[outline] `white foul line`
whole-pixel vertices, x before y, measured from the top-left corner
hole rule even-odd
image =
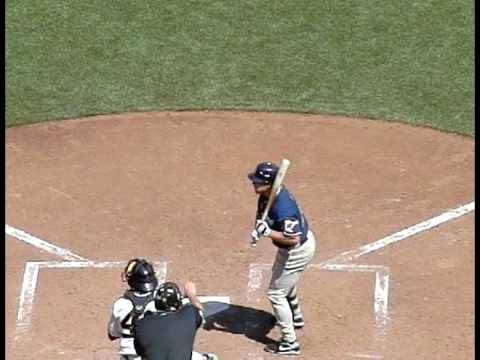
[[[454,209],[448,210],[440,215],[407,228],[397,232],[391,235],[351,251],[345,252],[326,261],[328,263],[339,263],[350,262],[368,253],[370,253],[380,249],[386,246],[407,238],[423,231],[430,229],[450,220],[460,217],[474,210],[475,208],[475,202],[471,202]]]
[[[6,224],[5,227],[5,233],[17,239],[25,242],[29,244],[53,254],[62,258],[66,260],[87,260],[80,256],[75,254],[68,250],[61,248],[46,241],[38,238],[21,230],[15,228]]]

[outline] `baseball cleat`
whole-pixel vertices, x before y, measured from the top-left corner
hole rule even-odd
[[[272,353],[278,355],[299,355],[300,353],[300,347],[298,341],[289,342],[283,341],[279,341],[281,342],[270,344],[269,344],[263,349],[267,352]]]
[[[216,354],[212,353],[204,353],[202,354],[203,356],[203,360],[219,360],[218,356]]]

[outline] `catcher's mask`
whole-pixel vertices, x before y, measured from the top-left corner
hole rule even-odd
[[[156,293],[155,298],[155,306],[158,311],[175,311],[179,309],[182,305],[183,296],[178,285],[172,282],[166,282],[159,287]]]
[[[149,292],[155,290],[158,284],[158,281],[152,264],[145,260],[140,258],[136,258],[129,261],[122,274],[122,280],[127,282],[132,289],[143,292]]]

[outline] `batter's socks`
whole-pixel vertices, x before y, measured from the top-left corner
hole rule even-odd
[[[299,329],[303,328],[305,324],[302,312],[301,312],[297,296],[295,294],[292,296],[288,296],[287,299],[288,302],[293,316],[293,321],[295,329]]]
[[[298,330],[298,329],[302,329],[305,325],[305,324],[304,320],[302,316],[297,316],[299,317],[294,317],[293,322],[294,328]],[[279,325],[278,321],[275,321],[275,326],[279,326]]]
[[[267,345],[264,349],[267,352],[272,353],[278,355],[299,355],[300,353],[300,347],[298,341],[288,342],[282,340],[280,342]]]
[[[295,330],[296,329],[300,329],[304,327],[305,323],[302,315],[297,315],[299,316],[294,316],[293,321]]]

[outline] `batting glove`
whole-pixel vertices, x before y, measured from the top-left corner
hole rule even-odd
[[[269,226],[267,222],[263,220],[257,220],[256,225],[256,231],[259,236],[268,236],[270,235],[272,231]]]

